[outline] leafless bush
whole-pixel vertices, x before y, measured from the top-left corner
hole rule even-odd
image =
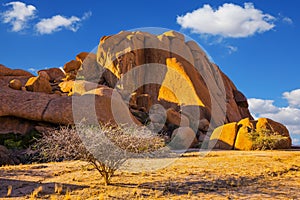
[[[31,147],[39,152],[35,158],[40,161],[50,162],[53,161],[72,160],[76,160],[83,159],[83,155],[86,155],[86,149],[79,136],[76,132],[76,129],[73,127],[65,127],[65,126],[58,129],[53,129],[43,133],[43,136]]]
[[[39,150],[39,158],[48,161],[71,160],[78,159],[86,161],[92,164],[99,173],[103,176],[105,184],[109,184],[111,177],[120,166],[128,159],[133,157],[137,157],[137,155],[148,155],[152,152],[165,146],[163,140],[145,128],[133,127],[124,127],[100,126],[82,125],[82,124],[75,127],[62,127],[58,130],[55,130],[44,133],[42,138],[37,141],[35,148]]]

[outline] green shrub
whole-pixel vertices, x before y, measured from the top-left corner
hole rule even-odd
[[[22,144],[22,140],[18,140],[16,141],[13,139],[8,139],[4,140],[4,146],[8,148],[9,149],[21,149],[23,145]]]
[[[265,129],[263,130],[257,131],[253,131],[249,133],[250,140],[253,142],[252,150],[271,150],[276,149],[279,143],[284,140],[287,140],[288,138],[278,134],[279,133],[274,133],[269,130]]]
[[[28,148],[36,139],[40,137],[40,135],[37,131],[33,130],[28,133],[24,135],[23,135],[16,133],[12,133],[0,134],[0,145],[4,145],[5,146],[9,149],[13,149],[17,150],[24,149]]]

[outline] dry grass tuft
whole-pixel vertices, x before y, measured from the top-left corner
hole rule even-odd
[[[5,196],[10,197],[11,196],[12,190],[13,189],[12,185],[9,185],[7,191],[7,195]]]
[[[59,183],[55,183],[55,187],[54,192],[57,194],[61,194],[63,190],[63,185]]]
[[[43,187],[41,186],[40,186],[37,188],[31,193],[30,198],[32,200],[36,199],[38,197],[39,193],[43,191]]]

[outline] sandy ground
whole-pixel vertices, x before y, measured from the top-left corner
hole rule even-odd
[[[98,172],[91,167],[88,163],[80,161],[12,166],[8,166],[0,167],[0,199],[248,199],[300,199],[300,151],[266,151],[262,152],[256,151],[251,152],[235,151],[214,151],[209,153],[203,152],[190,152],[171,162],[167,161],[169,165],[157,170],[140,172],[118,171],[112,179],[112,185],[104,186],[103,181]],[[152,165],[149,160],[144,162],[144,165]]]

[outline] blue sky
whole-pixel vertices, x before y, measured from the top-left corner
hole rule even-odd
[[[224,1],[218,0],[212,1],[190,0],[168,0],[160,1],[156,0],[130,1],[109,1],[87,0],[80,3],[69,0],[34,0],[8,1],[1,1],[0,10],[0,42],[2,50],[0,56],[0,63],[12,68],[38,69],[62,66],[79,52],[92,50],[98,43],[101,36],[114,34],[122,30],[127,30],[142,27],[161,27],[181,31],[199,42],[221,68],[234,82],[241,91],[249,98],[251,111],[256,117],[270,117],[287,125],[292,135],[295,144],[300,144],[300,82],[299,76],[300,68],[299,49],[300,45],[300,15],[298,11],[300,5],[300,1],[268,0],[243,1],[233,0]]]

